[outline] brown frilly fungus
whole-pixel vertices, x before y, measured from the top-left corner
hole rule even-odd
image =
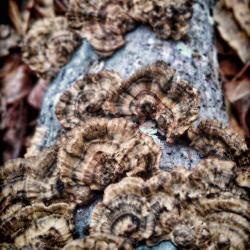
[[[137,175],[146,176],[158,171],[161,153],[159,148],[150,137],[143,134],[138,130],[134,124],[124,119],[118,119],[92,118],[87,121],[83,126],[74,128],[63,137],[62,142],[62,146],[59,151],[58,158],[60,175],[67,189],[77,185],[88,186],[93,190],[102,190],[110,184],[117,181],[126,175]]]
[[[175,80],[175,70],[171,68],[168,64],[162,61],[158,61],[153,64],[139,70],[127,80],[121,81],[120,77],[113,72],[103,71],[94,75],[87,76],[82,80],[77,81],[69,90],[62,94],[56,109],[57,118],[61,123],[63,127],[71,128],[82,123],[88,118],[92,116],[123,117],[140,124],[148,120],[152,120],[156,122],[160,131],[166,136],[168,142],[173,143],[175,139],[183,135],[192,124],[198,117],[199,111],[200,100],[198,91],[190,86],[186,81],[180,80]]]
[[[72,240],[73,232],[73,223],[72,210],[70,206],[66,203],[58,203],[50,205],[49,207],[44,207],[44,205],[38,205],[34,204],[33,206],[24,208],[25,211],[19,211],[16,215],[20,217],[14,218],[14,223],[16,222],[20,226],[21,232],[15,231],[19,233],[14,237],[15,246],[22,249],[28,248],[35,249],[60,249],[70,240]],[[29,214],[29,208],[32,211]]]
[[[61,67],[65,65],[78,45],[80,40],[76,33],[69,29],[66,17],[56,17],[50,18],[48,17],[35,22],[24,38],[23,51],[23,60],[30,68],[33,71],[39,76],[47,80],[54,78],[59,71]]]
[[[32,151],[31,155],[24,159],[18,159],[7,162],[0,170],[1,211],[0,220],[1,241],[5,241],[0,247],[4,249],[121,249],[132,249],[142,242],[152,246],[164,240],[170,240],[180,249],[201,249],[214,250],[218,249],[243,250],[250,250],[250,216],[249,189],[250,185],[249,162],[249,149],[242,139],[218,121],[212,120],[201,121],[196,128],[194,123],[198,117],[200,100],[198,91],[190,86],[186,81],[176,80],[174,69],[164,62],[159,61],[138,71],[127,80],[122,80],[117,73],[110,71],[102,71],[96,74],[90,74],[79,80],[67,91],[62,94],[56,109],[56,114],[64,129],[55,146],[41,151]],[[207,158],[190,170],[179,166],[168,172],[159,169],[161,154],[160,146],[155,143],[151,137],[144,134],[138,129],[140,124],[148,120],[155,121],[159,131],[166,136],[167,141],[173,143],[176,139],[188,137],[191,145]],[[74,209],[82,205],[87,205],[96,194],[104,192],[102,201],[98,202],[91,214],[89,234],[86,238],[73,240]],[[89,6],[88,22],[92,21],[94,11],[104,5],[102,15],[113,12],[126,18],[132,18],[124,9],[129,0],[111,4],[98,1],[94,4],[90,1],[85,2],[80,6],[81,1],[73,1],[79,8]],[[166,1],[140,1],[134,1],[139,5],[128,10],[141,14],[141,18],[147,18],[156,11],[155,6],[160,5],[164,9]],[[103,24],[107,28],[118,16],[109,17]],[[176,1],[176,8],[188,1],[182,0]],[[148,8],[140,9],[145,3]],[[81,19],[81,13],[76,17]],[[118,28],[120,24],[114,21]]]
[[[25,207],[19,207],[18,205],[14,205],[9,213],[1,215],[1,236],[8,240],[13,240],[17,248],[22,248],[30,246],[34,247],[34,249],[45,249],[51,247],[50,249],[60,249],[60,247],[64,246],[68,240],[72,239],[73,231],[73,219],[72,208],[69,204],[65,203],[56,203],[46,207],[43,203],[39,202]]]
[[[188,131],[188,135],[191,141],[191,146],[198,150],[203,156],[215,156],[221,159],[238,161],[242,161],[241,165],[246,159],[245,158],[248,151],[247,146],[243,138],[242,138],[236,133],[231,129],[225,126],[222,122],[215,120],[204,120],[199,123],[197,127],[191,127]]]
[[[193,0],[175,0],[171,1],[167,0],[125,0],[119,1],[113,0],[109,1],[105,0],[92,0],[88,1],[82,0],[71,0],[69,6],[67,13],[68,22],[70,27],[78,31],[81,37],[87,38],[90,43],[95,49],[98,54],[102,56],[110,56],[117,49],[123,46],[125,42],[125,34],[133,29],[137,23],[149,24],[158,37],[165,39],[171,38],[178,40],[184,37],[187,33],[189,29],[189,22],[192,16]]]
[[[183,168],[179,167],[168,173],[164,172],[159,173],[148,180],[144,181],[135,177],[129,177],[125,178],[120,182],[109,186],[104,193],[103,201],[98,204],[93,212],[90,225],[91,227],[90,234],[95,233],[108,233],[129,239],[134,243],[138,243],[141,240],[146,240],[148,245],[152,245],[164,240],[170,240],[176,244],[179,249],[249,249],[249,245],[250,225],[249,221],[250,215],[249,194],[247,188],[246,181],[241,179],[238,173],[239,170],[233,161],[224,161],[212,158],[201,161],[193,170],[189,171]],[[140,232],[142,225],[145,226],[143,233]]]
[[[168,142],[172,142],[186,131],[198,117],[199,111],[199,105],[200,101],[198,91],[190,86],[187,82],[182,80],[178,81],[174,78],[175,74],[175,70],[171,68],[168,64],[162,61],[158,61],[153,64],[139,70],[127,80],[123,82],[121,87],[112,95],[108,99],[104,104],[103,108],[107,114],[113,115],[117,117],[127,117],[136,122],[141,123],[149,119],[154,120],[157,124],[159,129],[166,137]]]
[[[43,201],[49,204],[50,203],[61,198],[62,186],[58,177],[58,171],[56,162],[57,146],[55,146],[41,152],[36,156],[23,159],[9,160],[0,170],[0,192],[1,196],[0,205],[1,216],[5,216],[5,211],[9,212],[7,211],[14,205],[18,203],[25,205],[30,204],[34,201]]]
[[[90,250],[88,249],[95,250],[131,250],[133,249],[131,245],[128,240],[115,236],[108,234],[100,234],[96,233],[86,237],[84,239],[80,239],[69,242],[63,249],[64,250]]]
[[[109,95],[112,94],[115,89],[120,87],[122,79],[120,77],[117,73],[110,71],[102,71],[96,74],[90,74],[86,76],[82,79],[78,80],[73,84],[71,88],[66,91],[61,95],[56,107],[56,113],[57,117],[61,124],[65,128],[71,128],[77,125],[81,125],[88,119],[94,116],[103,115],[102,105]]]
[[[104,233],[126,238],[130,239],[132,241],[138,241],[148,239],[153,234],[154,226],[154,217],[146,200],[143,196],[143,187],[144,181],[138,177],[126,177],[118,183],[109,185],[105,190],[103,200],[103,201],[97,205],[92,214],[90,226],[90,233]]]

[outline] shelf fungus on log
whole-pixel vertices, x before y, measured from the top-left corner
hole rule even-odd
[[[151,0],[147,1],[143,0],[130,0],[129,3],[131,7],[129,14],[138,22],[146,23],[150,25],[157,36],[163,39],[173,38],[175,40],[179,40],[184,37],[187,33],[189,29],[189,22],[192,16],[193,10],[193,0],[175,0],[171,1],[165,0]]]
[[[38,201],[42,201],[47,205],[65,198],[63,184],[58,177],[58,170],[56,162],[57,160],[57,147],[52,147],[41,152],[36,156],[23,159],[9,160],[0,170],[0,192],[1,196],[0,205],[1,216],[13,212],[12,210],[16,207],[20,208]]]
[[[71,0],[69,6],[67,16],[70,27],[78,31],[82,37],[87,38],[98,54],[102,56],[110,56],[117,49],[123,46],[125,42],[125,34],[133,29],[137,23],[149,24],[158,37],[165,39],[171,38],[178,40],[184,37],[187,33],[189,29],[189,22],[192,16],[193,0],[176,0],[172,1],[166,0],[153,0],[149,1],[141,0],[107,1],[97,1],[93,0],[89,1],[81,0]]]
[[[112,71],[102,71],[96,74],[90,74],[86,76],[82,79],[76,81],[69,90],[65,91],[61,96],[57,104],[56,108],[56,112],[57,118],[61,124],[65,128],[71,128],[82,123],[88,119],[93,116],[103,115],[102,105],[107,98],[116,88],[120,87],[122,80],[118,74]]]
[[[67,16],[70,27],[81,32],[79,32],[81,36],[87,38],[93,47],[96,49],[97,53],[103,56],[109,56],[117,49],[123,46],[125,42],[124,34],[134,28],[134,21],[129,15],[128,10],[127,1],[96,1],[74,0],[70,1],[69,8],[67,12]]]
[[[217,159],[213,158],[209,158],[202,161],[191,171],[181,167],[174,169],[170,172],[159,172],[147,180],[143,180],[137,177],[127,177],[115,184],[113,184],[106,188],[102,202],[97,204],[92,215],[90,225],[90,235],[93,233],[107,233],[130,239],[134,245],[141,241],[146,241],[149,246],[156,244],[163,240],[171,240],[179,249],[241,249],[245,250],[249,249],[250,222],[249,224],[250,213],[249,196],[248,190],[249,186],[249,176],[245,178],[241,168],[238,168],[234,162]],[[140,233],[141,225],[148,225],[144,231],[147,232],[146,236]]]
[[[140,123],[144,122],[145,120],[152,119],[157,123],[159,129],[166,137],[168,142],[172,142],[186,131],[198,117],[200,101],[198,91],[190,86],[187,82],[182,80],[178,81],[174,79],[175,74],[175,70],[171,68],[168,64],[162,61],[157,61],[157,62],[138,71],[127,80],[123,82],[121,87],[110,96],[103,106],[106,113],[118,117],[126,117]]]
[[[64,128],[71,128],[84,122],[87,118],[100,116],[117,117],[125,117],[139,124],[144,122],[149,119],[154,120],[157,124],[159,129],[166,137],[168,142],[172,142],[177,138],[185,133],[186,131],[198,117],[199,111],[200,100],[198,91],[190,86],[186,81],[180,80],[175,80],[175,70],[171,68],[168,64],[162,61],[159,61],[138,71],[127,80],[122,81],[118,74],[108,71],[103,71],[96,74],[88,75],[82,80],[78,80],[71,88],[62,94],[56,108],[57,117]]]
[[[61,249],[68,241],[72,239],[73,231],[73,223],[72,208],[66,203],[58,203],[46,206],[42,203],[36,203],[31,206],[27,206],[21,209],[17,209],[11,214],[6,215],[2,215],[1,222],[1,232],[2,236],[9,237],[9,239],[14,241],[15,245],[18,249]]]
[[[191,141],[191,146],[198,150],[203,156],[215,156],[224,159],[232,160],[237,161],[244,161],[245,155],[248,149],[244,139],[227,127],[221,122],[216,120],[204,120],[199,123],[197,128],[193,127],[189,129],[188,134]]]
[[[124,237],[136,242],[144,239],[148,239],[152,234],[154,229],[154,217],[149,208],[149,205],[143,195],[143,189],[144,181],[138,177],[126,177],[116,184],[112,184],[105,189],[103,200],[101,203],[98,203],[93,212],[91,217],[90,230],[91,233],[104,233]]]
[[[86,237],[84,239],[80,239],[69,242],[63,249],[64,250],[90,250],[88,249],[95,250],[131,250],[133,249],[129,241],[123,238],[122,238],[108,234],[101,234],[96,233]]]
[[[151,137],[145,135],[138,130],[134,124],[122,118],[109,119],[101,118],[91,118],[83,126],[74,128],[66,134],[62,140],[62,146],[59,151],[58,158],[61,178],[65,185],[65,189],[71,189],[72,186],[85,185],[91,188],[91,190],[102,190],[111,183],[118,181],[126,175],[131,175],[146,176],[158,171],[161,153],[159,146],[155,144]]]
[[[52,18],[45,18],[34,23],[24,38],[23,53],[23,60],[38,76],[43,78],[47,80],[50,80],[56,76],[62,66],[63,66],[67,63],[75,49],[78,45],[80,40],[78,36],[74,31],[70,30],[68,26],[67,19],[63,17],[54,17]]]

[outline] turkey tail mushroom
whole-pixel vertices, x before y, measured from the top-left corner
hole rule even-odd
[[[193,0],[175,0],[171,1],[165,0],[152,0],[148,1],[142,0],[104,1],[100,0],[96,1],[72,0],[69,5],[67,16],[70,27],[78,31],[81,36],[87,38],[98,54],[105,57],[113,54],[115,50],[123,46],[125,42],[125,34],[134,28],[137,23],[149,24],[158,37],[165,39],[171,38],[178,40],[186,36],[189,29],[189,22],[192,16]]]
[[[78,80],[72,85],[70,89],[66,91],[61,95],[60,99],[57,104],[56,108],[56,112],[57,118],[61,124],[65,128],[72,128],[77,125],[80,125],[88,119],[92,117],[102,115],[103,113],[102,106],[104,102],[113,91],[121,85],[122,78],[116,73],[111,71],[102,71],[96,74],[90,74],[86,76],[82,79]]]
[[[205,156],[216,156],[221,159],[228,160],[235,160],[240,159],[242,154],[244,154],[247,150],[247,146],[243,138],[242,138],[237,134],[227,127],[221,122],[216,120],[204,120],[199,123],[197,128],[193,127],[189,129],[188,134],[191,141],[191,146],[198,150],[202,154]]]
[[[127,1],[97,1],[71,0],[68,8],[67,15],[70,27],[78,31],[81,37],[87,38],[98,54],[105,57],[112,55],[114,51],[123,46],[125,42],[124,34],[134,28],[134,22],[128,13]]]
[[[3,215],[5,210],[14,205],[18,202],[22,203],[23,205],[31,203],[34,201],[42,201],[50,203],[51,202],[62,198],[62,187],[60,190],[60,181],[58,177],[58,170],[56,161],[57,157],[57,147],[55,146],[40,152],[37,156],[29,157],[25,159],[21,159],[11,160],[7,162],[0,170],[0,188],[1,198],[0,202],[1,206],[0,210]]]
[[[79,38],[74,31],[70,30],[68,26],[67,19],[63,17],[54,17],[52,18],[46,18],[36,21],[31,27],[27,34],[24,38],[23,53],[23,60],[30,68],[33,71],[40,77],[47,80],[54,78],[59,71],[61,67],[65,65],[80,42]]]
[[[149,175],[153,172],[158,172],[161,153],[159,146],[155,144],[149,136],[145,135],[138,130],[133,123],[131,123],[124,119],[116,119],[92,118],[86,122],[84,126],[72,129],[63,139],[63,145],[59,151],[58,157],[61,179],[70,186],[77,184],[89,186],[93,190],[102,190],[111,183],[118,181],[126,175]]]
[[[123,82],[121,87],[112,95],[108,99],[104,104],[104,109],[107,114],[116,116],[117,117],[127,117],[139,123],[141,123],[149,119],[154,120],[157,124],[159,129],[166,137],[168,142],[172,142],[186,131],[198,117],[200,100],[199,99],[198,91],[190,86],[186,81],[176,81],[174,77],[175,75],[175,70],[171,68],[168,64],[162,61],[158,61],[153,64],[139,70],[126,81]]]
[[[8,237],[14,241],[15,245],[18,249],[30,246],[36,249],[59,249],[65,245],[68,240],[72,239],[73,227],[72,207],[65,203],[59,203],[53,204],[48,207],[41,203],[34,203],[33,205],[24,207],[20,209],[18,206],[11,210],[10,213],[1,215],[1,227],[2,237]]]
[[[133,248],[128,240],[118,237],[112,235],[97,233],[86,237],[84,239],[80,239],[69,242],[63,249],[64,250],[90,250],[88,249],[95,250],[124,250],[133,250]]]
[[[98,203],[93,212],[91,217],[90,230],[91,233],[104,233],[126,238],[130,239],[131,241],[136,242],[147,239],[152,235],[154,228],[154,217],[145,198],[143,196],[143,190],[144,182],[141,178],[135,177],[125,177],[123,180],[116,184],[111,184],[105,191],[102,203]]]

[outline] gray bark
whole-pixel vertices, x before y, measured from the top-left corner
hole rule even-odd
[[[184,41],[166,41],[158,39],[155,35],[148,27],[140,26],[126,36],[126,45],[111,57],[105,60],[99,58],[92,49],[87,41],[83,41],[70,62],[61,71],[52,83],[45,97],[39,121],[39,125],[47,127],[47,132],[43,140],[39,146],[42,148],[47,147],[54,143],[61,129],[54,112],[56,103],[61,93],[66,89],[73,84],[75,80],[89,72],[96,72],[103,69],[107,69],[117,71],[123,78],[127,78],[139,68],[145,65],[151,64],[157,60],[163,60],[170,63],[176,70],[180,78],[188,80],[191,84],[199,90],[201,95],[201,102],[200,119],[211,118],[215,118],[226,123],[227,119],[223,100],[223,96],[218,78],[218,67],[214,45],[213,19],[210,15],[210,10],[213,1],[209,0],[197,0],[194,9],[194,14],[191,23],[191,28],[188,34],[188,39]],[[199,154],[194,150],[182,145],[168,145],[159,138],[153,137],[162,145],[163,151],[161,166],[164,170],[177,165],[182,165],[189,168],[196,164],[200,159]],[[77,212],[77,231],[81,231],[88,223],[90,210],[89,208],[81,209]],[[146,132],[151,133],[152,130]]]

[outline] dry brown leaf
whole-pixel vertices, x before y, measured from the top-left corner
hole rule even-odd
[[[214,18],[217,23],[219,32],[223,39],[234,49],[235,49],[241,59],[244,63],[250,62],[250,40],[247,34],[241,28],[238,24],[234,18],[234,15],[224,6],[222,1],[219,1],[216,5],[215,9],[214,10]]]
[[[69,2],[69,0],[54,0],[54,5],[55,11],[57,15],[64,15],[66,12],[68,8]]]
[[[220,73],[224,78],[232,80],[231,79],[236,75],[237,75],[240,70],[240,67],[241,63],[234,63],[239,61],[238,57],[236,55],[232,55],[228,56],[224,55],[219,58],[220,64]]]
[[[14,0],[9,0],[9,16],[16,30],[19,35],[24,35],[26,30],[25,29],[25,23],[23,22],[22,18],[17,2]]]
[[[236,117],[239,123],[239,124],[244,131],[246,137],[250,137],[250,77],[246,75],[239,80],[236,80],[224,83],[224,88],[225,94],[229,102],[229,109],[230,109],[235,112],[230,112],[229,116],[233,116],[234,113],[236,113]],[[234,119],[231,118],[232,123],[236,128]]]
[[[43,98],[47,90],[49,82],[45,80],[41,79],[39,79],[35,86],[29,94],[28,99],[28,103],[33,107],[37,109],[40,109],[42,104]]]
[[[54,5],[53,0],[36,0],[35,3],[34,8],[37,12],[39,14],[43,17],[53,17],[55,16]]]
[[[20,38],[12,28],[8,25],[4,25],[0,24],[0,57],[7,56],[9,53],[10,49],[17,47],[19,43],[20,39]]]
[[[250,137],[250,95],[243,97],[234,104],[235,108],[237,111],[239,115],[239,120],[241,125],[244,130],[246,137]]]
[[[20,55],[15,54],[5,59],[4,65],[1,69],[0,73],[1,93],[1,105],[0,109],[1,113],[1,121],[0,125],[1,135],[2,155],[1,157],[3,161],[20,156],[24,149],[25,137],[28,131],[29,122],[37,116],[37,114],[33,115],[27,104],[26,99],[31,89],[32,85],[32,78],[29,70],[27,66],[22,63],[20,59]]]
[[[25,35],[32,21],[36,20],[40,18],[49,17],[54,17],[55,15],[54,5],[53,0],[24,0],[21,5],[21,7],[19,1],[15,0],[10,0],[9,3],[9,16],[17,32],[21,35]]]
[[[4,116],[3,114],[2,121],[2,127],[4,127],[4,133],[2,139],[2,144],[4,149],[3,154],[3,160],[6,161],[6,160],[16,158],[21,154],[22,146],[24,142],[24,138],[27,125],[27,110],[26,110],[24,102],[22,100],[19,102],[7,109],[7,111]]]
[[[8,104],[12,104],[27,96],[30,91],[31,85],[31,80],[29,74],[29,70],[27,66],[23,64],[22,64],[16,68],[15,71],[11,71],[5,76],[3,81],[2,82],[2,93],[6,99],[7,103]]]
[[[240,80],[237,81],[237,80],[229,82],[227,82],[224,86],[226,96],[231,103],[233,103],[239,100],[248,96],[250,96],[250,77],[245,77],[244,79]]]
[[[245,30],[249,37],[250,35],[250,4],[249,0],[225,0],[225,4],[227,7],[228,8],[232,9],[235,18],[241,27],[241,28]]]

